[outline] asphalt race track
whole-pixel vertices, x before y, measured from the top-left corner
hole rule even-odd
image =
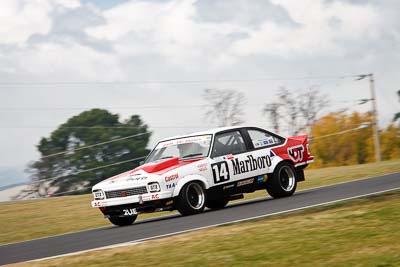
[[[201,214],[185,217],[174,215],[144,220],[127,227],[117,227],[111,226],[45,238],[0,246],[0,264],[7,264],[54,256],[123,243],[166,236],[209,226],[257,217],[267,216],[273,214],[319,205],[329,202],[357,197],[364,195],[400,188],[400,172],[377,177],[297,192],[294,196],[282,199],[263,198],[230,205],[224,209],[216,211],[207,211]]]

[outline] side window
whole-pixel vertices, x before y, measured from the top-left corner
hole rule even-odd
[[[248,133],[253,144],[254,148],[259,148],[271,146],[276,145],[282,143],[282,139],[272,135],[266,132],[258,130],[248,130]]]
[[[212,157],[217,157],[230,154],[237,154],[241,153],[246,152],[246,147],[243,139],[239,131],[232,131],[234,132],[229,132],[218,134],[217,134],[215,138],[213,150]]]

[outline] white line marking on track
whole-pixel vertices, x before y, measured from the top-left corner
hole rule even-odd
[[[53,259],[61,257],[78,255],[83,253],[120,247],[136,245],[148,240],[157,239],[176,235],[191,232],[224,225],[243,222],[282,214],[321,206],[324,206],[348,200],[380,194],[392,191],[399,190],[400,186],[395,188],[389,189],[355,196],[336,200],[320,203],[302,207],[286,210],[268,214],[255,216],[243,219],[235,220],[227,222],[216,224],[184,230],[166,234],[145,238],[131,241],[113,245],[102,247],[86,250],[70,253],[54,256],[39,259],[31,260],[32,262]]]

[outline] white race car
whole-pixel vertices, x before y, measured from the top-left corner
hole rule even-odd
[[[231,127],[216,129],[168,139],[160,141],[146,158],[144,164],[134,169],[105,180],[95,185],[92,190],[94,198],[92,202],[92,207],[98,208],[111,223],[121,226],[133,224],[139,213],[169,210],[178,210],[183,216],[202,212],[204,208],[217,209],[223,208],[231,200],[243,198],[243,193],[253,192],[257,190],[266,189],[271,196],[275,198],[290,196],[296,191],[297,182],[304,181],[304,168],[314,160],[310,152],[306,135],[285,138],[274,133],[255,127]]]

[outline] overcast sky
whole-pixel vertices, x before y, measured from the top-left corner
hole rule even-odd
[[[35,146],[42,136],[46,136],[68,118],[90,108],[105,108],[126,118],[131,114],[139,114],[154,132],[152,144],[159,138],[205,129],[214,125],[204,120],[204,112],[198,105],[204,104],[202,96],[205,88],[241,90],[246,96],[246,123],[267,127],[271,124],[261,111],[264,104],[273,101],[278,90],[282,86],[292,90],[305,90],[313,86],[330,97],[331,105],[325,112],[346,108],[352,110],[367,111],[371,105],[355,106],[357,99],[370,97],[367,80],[356,81],[352,78],[338,78],[349,75],[375,73],[380,126],[387,125],[399,107],[396,91],[400,89],[399,65],[400,61],[400,2],[396,0],[220,0],[131,0],[0,0],[0,185],[18,182],[27,178],[23,171],[28,162],[38,158]],[[328,76],[333,78],[303,78]],[[181,81],[203,81],[185,83]]]

